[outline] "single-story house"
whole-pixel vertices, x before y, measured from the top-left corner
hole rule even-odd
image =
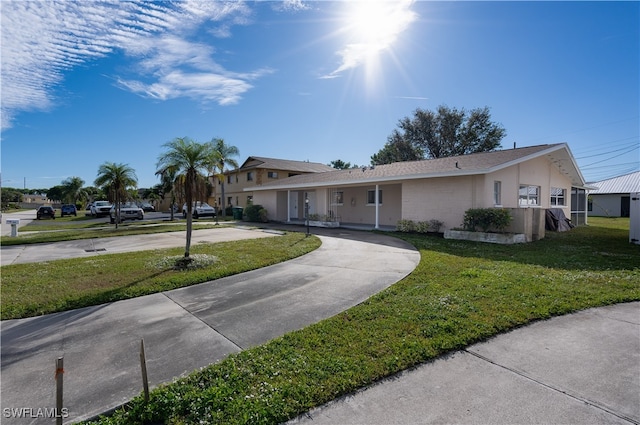
[[[594,216],[621,217],[630,217],[630,194],[640,192],[640,171],[636,171],[631,173],[616,177],[588,184],[598,189],[588,191],[588,207],[589,215]]]
[[[510,208],[513,221],[508,231],[526,234],[529,241],[544,237],[544,211],[548,208],[560,208],[577,224],[586,223],[586,187],[584,179],[568,146],[563,143],[518,148],[428,160],[400,162],[390,164],[301,175],[266,183],[259,187],[252,187],[254,204],[262,205],[266,209],[270,220],[284,222],[304,221],[307,212],[343,224],[364,225],[373,228],[396,226],[399,220],[427,221],[436,220],[443,222],[442,230],[460,227],[466,210],[472,208]]]

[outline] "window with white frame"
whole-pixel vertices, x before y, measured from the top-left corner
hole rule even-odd
[[[253,172],[249,171],[251,172],[247,172],[247,181],[253,181]]]
[[[501,201],[501,181],[494,181],[494,205],[498,206],[502,204]]]
[[[342,191],[334,191],[332,195],[332,204],[335,205],[343,205],[344,199],[344,192]]]
[[[375,190],[368,190],[367,193],[367,205],[375,205]],[[378,190],[378,205],[382,205],[382,190]]]
[[[559,188],[553,187],[551,189],[550,205],[555,206],[565,206],[567,205],[566,196],[567,190],[563,188]]]
[[[520,185],[519,190],[519,205],[523,207],[532,206],[540,206],[540,186],[528,185]]]
[[[278,173],[274,171],[268,171],[267,175],[269,179],[270,178],[277,179],[278,177]]]

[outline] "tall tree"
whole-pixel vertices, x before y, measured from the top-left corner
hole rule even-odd
[[[202,181],[203,173],[211,167],[211,161],[212,155],[211,148],[211,144],[207,143],[203,144],[196,142],[187,137],[177,138],[162,145],[167,151],[159,156],[157,164],[157,170],[156,174],[161,174],[174,169],[178,178],[182,178],[187,208],[187,226],[185,251],[184,258],[190,261],[190,250],[192,231],[192,217],[194,194],[198,181]]]
[[[127,189],[137,187],[137,178],[133,169],[126,164],[109,162],[106,162],[98,168],[98,176],[94,182],[96,186],[104,188],[109,201],[115,203],[116,213],[116,217],[115,224],[117,229],[120,219],[120,213],[121,203],[127,199]]]
[[[226,213],[225,198],[225,176],[224,174],[227,169],[227,166],[231,166],[235,169],[239,167],[238,162],[233,157],[240,155],[237,147],[232,145],[227,145],[223,139],[215,138],[211,140],[210,145],[212,150],[211,155],[211,162],[214,167],[214,172],[221,184],[221,202],[222,214],[224,218]]]
[[[57,185],[55,186],[50,188],[46,191],[46,195],[48,199],[58,201],[63,201],[64,195],[64,187],[61,185]]]
[[[346,163],[340,159],[336,159],[338,160],[332,160],[328,165],[336,169],[342,170],[343,169],[359,168],[360,167],[356,164],[352,165],[350,162],[346,162]]]
[[[63,200],[64,202],[76,204],[80,200],[84,201],[88,198],[88,194],[87,190],[83,187],[85,182],[79,177],[70,177],[62,181],[63,193]]]
[[[406,117],[399,121],[398,126],[389,138],[387,144],[377,153],[372,156],[372,164],[381,164],[400,161],[429,158],[436,158],[491,151],[500,147],[501,140],[506,136],[506,131],[500,124],[492,122],[488,107],[472,109],[469,113],[464,109],[450,108],[441,104],[435,112],[417,108],[412,118]]]
[[[395,162],[410,161],[423,159],[423,152],[421,148],[404,139],[400,133],[396,130],[394,131],[383,148],[377,153],[371,156],[371,164],[374,165],[387,164]]]
[[[3,187],[0,193],[1,203],[1,207],[3,210],[8,208],[10,204],[22,202],[23,198],[23,194],[18,189],[12,188]]]

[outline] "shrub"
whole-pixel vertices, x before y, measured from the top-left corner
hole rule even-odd
[[[407,220],[403,219],[398,221],[396,226],[396,230],[400,232],[405,232],[409,233],[415,231],[415,223],[411,220]]]
[[[492,218],[492,224],[494,228],[499,231],[503,231],[511,222],[512,217],[509,210],[503,209],[493,209]]]
[[[267,211],[260,205],[255,205],[248,205],[244,210],[244,215],[246,215],[247,221],[254,222],[267,222]]]
[[[509,211],[505,209],[487,208],[478,208],[476,209],[470,209],[465,212],[463,223],[463,228],[468,231],[477,231],[478,226],[483,232],[487,232],[492,228],[498,231],[503,231],[508,226],[511,221],[511,216]]]
[[[426,233],[429,231],[430,227],[429,222],[425,221],[421,221],[415,224],[415,231],[419,233]]]
[[[431,219],[433,220],[429,220],[429,227],[431,230],[432,231],[438,233],[443,225],[444,224],[442,221],[435,219]]]

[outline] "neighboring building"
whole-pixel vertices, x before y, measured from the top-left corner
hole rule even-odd
[[[544,209],[549,208],[560,208],[576,223],[584,223],[586,219],[586,187],[584,179],[567,144],[553,144],[419,161],[401,162],[383,165],[302,175],[280,180],[265,182],[252,190],[253,201],[266,209],[270,220],[288,222],[305,219],[305,199],[309,203],[309,214],[316,214],[346,224],[366,225],[376,229],[382,226],[395,226],[399,220],[428,221],[434,219],[444,223],[443,230],[462,226],[464,212],[470,208],[498,207],[511,209],[513,221],[509,231],[526,234],[529,241],[544,237]]]
[[[630,193],[640,192],[640,171],[636,171],[631,173],[613,178],[588,184],[598,189],[588,191],[588,207],[589,215],[594,216],[621,217],[630,217]]]
[[[294,176],[313,173],[319,173],[336,170],[328,165],[319,163],[250,156],[245,161],[240,168],[225,172],[224,189],[225,207],[232,206],[246,207],[253,199],[253,188]],[[211,197],[217,207],[222,207],[222,186],[220,180],[214,177],[213,192]]]
[[[24,194],[22,199],[23,199],[19,206],[22,208],[29,209],[33,208],[37,209],[41,206],[60,206],[60,201],[48,199],[46,195],[34,194]]]

